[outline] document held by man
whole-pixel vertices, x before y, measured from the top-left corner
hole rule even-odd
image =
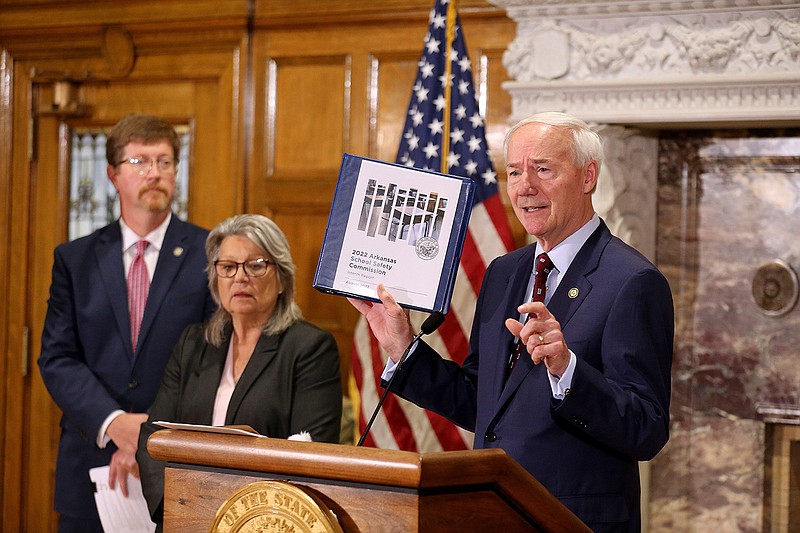
[[[151,521],[146,502],[143,495],[140,480],[128,474],[127,482],[128,496],[123,495],[118,483],[111,489],[108,482],[109,466],[92,468],[89,472],[90,478],[93,484],[95,500],[103,528],[106,533],[151,533],[155,531],[156,525]]]
[[[404,307],[447,313],[472,206],[474,183],[470,179],[344,154],[330,215],[313,285],[319,291],[377,301],[377,284],[383,283]]]

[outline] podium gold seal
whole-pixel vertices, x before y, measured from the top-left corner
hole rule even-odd
[[[296,486],[286,482],[270,481],[260,481],[247,485],[229,497],[218,510],[208,533],[343,533],[333,512],[316,499]]]

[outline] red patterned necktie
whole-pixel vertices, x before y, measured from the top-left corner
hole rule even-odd
[[[535,263],[535,268],[534,283],[531,302],[544,302],[546,291],[546,284],[549,273],[552,271],[554,265],[548,255],[544,251],[537,256]],[[513,354],[509,362],[508,369],[509,374],[519,359],[524,348],[524,346],[518,339],[515,344]],[[526,321],[531,317],[528,314]]]
[[[144,258],[144,252],[150,243],[144,239],[136,243],[136,254],[130,266],[127,282],[130,321],[132,344],[134,352],[136,351],[139,333],[150,284],[147,268]]]

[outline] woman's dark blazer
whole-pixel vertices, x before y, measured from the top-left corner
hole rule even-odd
[[[339,443],[342,406],[342,392],[337,345],[332,335],[305,321],[298,321],[279,335],[262,335],[233,392],[225,419],[225,425],[249,425],[261,434],[275,438],[285,438],[301,432],[309,432],[313,441]],[[151,422],[162,421],[210,425],[217,391],[226,359],[230,336],[229,330],[224,341],[218,348],[205,342],[203,325],[198,324],[187,327],[172,353],[147,422],[142,426],[137,454],[143,489],[151,514],[157,523],[161,521],[163,493],[163,464],[152,459],[146,449],[147,437],[160,428]]]

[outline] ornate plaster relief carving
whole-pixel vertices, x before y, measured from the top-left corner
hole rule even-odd
[[[517,35],[504,55],[504,63],[513,80],[506,85],[513,98],[514,120],[543,109],[562,109],[599,122],[649,125],[762,121],[783,122],[800,117],[800,8],[797,3],[769,0],[744,5],[734,0],[656,3],[634,0],[613,3],[517,0],[491,0],[518,22]]]

